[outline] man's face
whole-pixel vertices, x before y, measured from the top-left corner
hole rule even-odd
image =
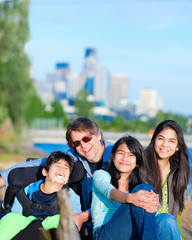
[[[86,158],[89,162],[98,162],[101,158],[103,154],[104,150],[104,147],[101,142],[101,135],[99,132],[98,135],[92,135],[88,132],[84,131],[72,131],[71,134],[71,138],[72,142],[76,142],[76,146],[75,148],[78,153],[82,156]]]

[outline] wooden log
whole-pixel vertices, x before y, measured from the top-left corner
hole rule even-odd
[[[80,237],[76,227],[73,220],[72,205],[69,192],[67,189],[62,189],[61,191],[57,193],[57,200],[60,207],[60,220],[58,228],[56,230],[50,229],[52,230],[47,230],[41,229],[40,234],[39,240],[51,240],[55,239],[60,240],[80,240]]]

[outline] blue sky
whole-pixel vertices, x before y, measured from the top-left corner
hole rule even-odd
[[[132,102],[139,99],[140,88],[156,88],[158,95],[164,100],[164,110],[174,112],[172,113],[192,114],[192,4],[192,0],[78,0],[31,0],[29,16],[30,31],[31,36],[26,48],[32,62],[32,71],[35,79],[40,80],[45,80],[47,74],[54,71],[56,62],[68,62],[72,71],[81,73],[84,59],[84,52],[87,47],[95,48],[97,52],[97,56],[100,66],[105,68],[111,73],[124,73],[128,75],[129,101]]]

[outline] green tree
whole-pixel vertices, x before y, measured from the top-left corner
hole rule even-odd
[[[66,116],[63,110],[63,108],[60,102],[56,101],[54,101],[54,103],[53,101],[51,105],[52,107],[52,113],[53,117],[58,118],[58,119],[61,118],[66,118]]]
[[[70,121],[69,119],[68,119],[63,107],[59,101],[53,101],[51,104],[51,105],[49,110],[46,110],[46,107],[44,110],[40,115],[39,117],[41,118],[58,119],[62,119],[64,123],[64,127],[66,127]]]
[[[27,102],[27,98],[35,94],[35,89],[32,80],[30,76],[30,61],[25,51],[25,45],[29,37],[28,16],[29,0],[22,0],[18,1],[5,2],[0,3],[0,77],[0,88],[1,92],[0,101],[0,105],[4,108],[6,108],[10,117],[14,124],[20,124],[23,117]]]
[[[89,95],[87,91],[83,89],[79,91],[76,97],[75,103],[75,107],[76,113],[79,117],[87,117],[92,118],[93,116],[93,112],[94,102],[88,100],[88,95]]]
[[[128,130],[128,123],[125,119],[124,117],[120,116],[121,117],[116,117],[111,123],[111,130],[117,132],[124,132]]]
[[[148,133],[150,129],[149,123],[151,122],[147,121],[143,121],[139,119],[136,119],[134,120],[130,122],[129,121],[129,126],[131,130],[131,131],[136,132],[144,133]]]
[[[30,96],[27,100],[27,102],[24,113],[25,119],[28,125],[29,124],[34,120],[34,119],[39,118],[44,111],[45,107],[41,101],[41,100],[38,96],[34,95],[35,96]]]
[[[44,111],[41,113],[40,117],[45,118],[55,118],[57,119],[66,117],[65,116],[65,112],[64,114],[63,108],[60,102],[56,101],[53,101],[49,107],[49,109],[45,108],[44,107]]]
[[[97,123],[101,130],[102,129],[104,131],[109,131],[111,126],[111,122],[106,121],[102,120],[98,120]]]
[[[2,123],[6,118],[7,116],[8,118],[8,114],[7,109],[6,109],[2,106],[0,106],[0,126]]]
[[[187,131],[188,123],[188,118],[184,116],[177,114],[175,114],[168,112],[159,111],[156,116],[153,123],[153,128],[154,128],[161,122],[165,120],[173,120],[177,122],[178,122],[178,123],[181,127],[184,133],[188,132]]]

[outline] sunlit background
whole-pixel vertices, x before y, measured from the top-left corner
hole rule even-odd
[[[121,106],[132,110],[132,114],[145,114],[154,115],[159,109],[176,113],[191,115],[192,111],[191,107],[192,103],[191,91],[192,87],[192,14],[192,2],[188,0],[169,0],[165,1],[159,0],[91,0],[54,0],[31,0],[29,10],[30,40],[26,47],[32,62],[31,72],[36,83],[44,82],[60,94],[66,95],[65,107],[67,111],[68,100],[73,98],[83,85],[90,93],[94,101],[103,106],[116,108]],[[58,76],[58,63],[66,63],[68,74],[65,84],[61,82]],[[92,49],[92,59],[85,59],[86,49]],[[123,88],[125,92],[116,93],[118,84]],[[42,92],[42,84],[37,88]],[[46,97],[41,94],[42,98],[47,102]]]
[[[166,119],[174,119],[182,127],[189,152],[189,162],[192,167],[192,30],[192,0],[29,0],[0,0],[0,155],[0,170],[4,169],[32,157],[41,157],[55,150],[65,151],[67,147],[65,136],[65,131],[69,122],[80,116],[86,116],[96,121],[103,131],[105,139],[113,142],[125,134],[133,135],[146,147],[150,140],[155,127],[162,121]],[[192,184],[190,178],[186,199],[192,199]],[[190,221],[186,220],[187,224],[186,228],[192,230]],[[187,209],[185,219],[192,215]]]

